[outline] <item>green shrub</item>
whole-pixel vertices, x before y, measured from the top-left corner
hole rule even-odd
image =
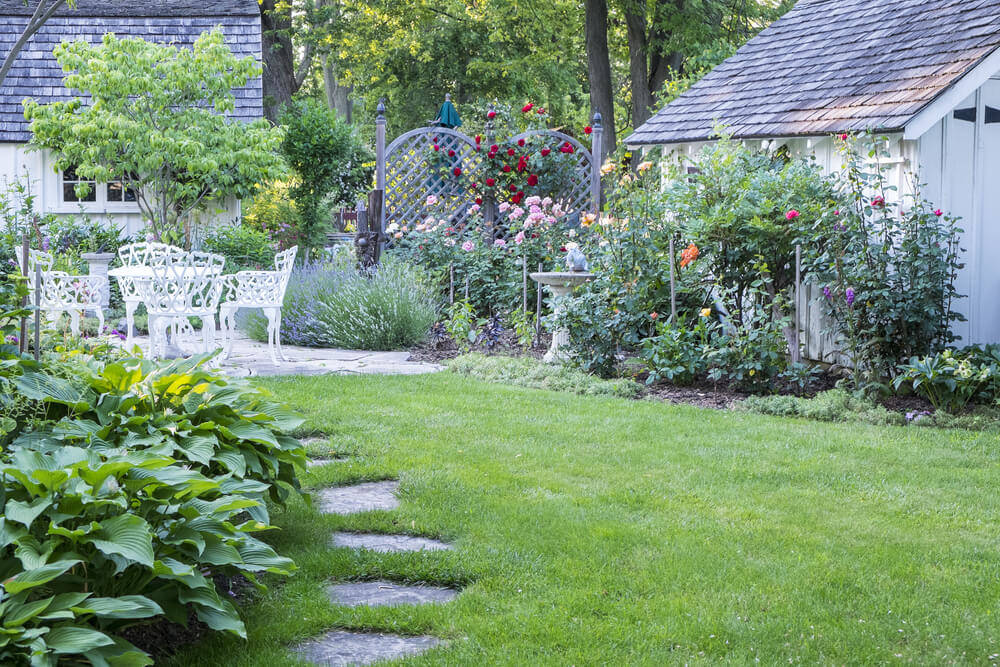
[[[541,389],[572,392],[578,394],[615,396],[631,398],[638,395],[641,386],[631,380],[604,380],[568,366],[548,364],[529,358],[515,358],[503,356],[487,356],[473,352],[447,362],[450,371],[485,381]]]
[[[706,317],[699,317],[694,327],[688,325],[685,318],[681,317],[675,325],[665,321],[657,323],[656,334],[642,341],[639,355],[649,371],[646,384],[652,384],[661,380],[665,380],[679,386],[688,385],[706,374],[708,369],[708,355],[711,350],[711,338],[718,334],[719,324]]]
[[[888,410],[882,406],[841,389],[836,389],[820,393],[812,398],[808,398],[786,395],[750,396],[739,404],[740,408],[753,412],[764,414],[789,417],[799,417],[823,421],[839,422],[858,421],[878,425],[901,425],[905,423],[904,416]]]
[[[316,347],[340,347],[352,349],[385,350],[405,348],[423,341],[437,318],[437,292],[420,269],[390,257],[372,271],[360,272],[355,269],[350,258],[304,267],[293,272],[285,297],[281,330],[282,340],[286,344]],[[244,316],[243,325],[248,335],[255,340],[266,340],[266,318],[256,310]]]
[[[243,270],[273,270],[276,248],[265,231],[243,225],[224,225],[211,230],[201,242],[204,250],[222,255],[226,258],[225,273],[231,273]]]
[[[298,177],[289,190],[300,216],[301,227],[300,241],[306,250],[322,247],[329,227],[331,209],[353,204],[371,185],[374,157],[370,150],[359,138],[352,127],[324,104],[308,99],[302,99],[289,104],[280,119],[285,131],[281,151],[288,164]]]
[[[913,357],[908,363],[900,365],[898,374],[893,383],[894,388],[898,391],[902,385],[909,386],[919,395],[927,399],[936,409],[955,414],[960,412],[995,382],[1000,371],[995,362],[979,364],[968,358],[961,358],[948,349],[940,353],[921,358]]]

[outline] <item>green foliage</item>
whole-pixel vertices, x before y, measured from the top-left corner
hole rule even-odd
[[[610,291],[604,281],[596,282],[580,286],[573,294],[563,298],[560,311],[545,318],[549,329],[564,328],[569,332],[569,349],[572,364],[589,373],[594,373],[603,377],[614,376],[619,366],[620,343],[635,327],[634,318],[614,305],[619,295]]]
[[[786,395],[764,396],[750,396],[740,404],[742,408],[752,412],[789,417],[800,417],[823,421],[861,422],[878,425],[901,425],[905,423],[903,415],[890,411],[862,396],[840,389],[819,393],[813,399]]]
[[[281,163],[277,153],[281,133],[262,120],[248,124],[225,117],[236,108],[233,91],[262,73],[254,57],[234,58],[220,29],[199,36],[192,49],[153,44],[140,39],[119,39],[109,32],[98,45],[81,40],[56,46],[55,56],[67,74],[66,87],[90,95],[89,103],[78,99],[42,105],[27,99],[24,116],[31,122],[33,146],[54,151],[57,169],[75,168],[77,175],[100,182],[120,180],[136,191],[138,204],[158,240],[174,240],[182,234],[181,225],[190,223],[189,215],[208,201],[251,196],[256,185],[281,175]]]
[[[898,374],[893,381],[894,388],[898,390],[901,386],[906,385],[912,388],[914,392],[924,397],[938,410],[943,410],[953,414],[958,413],[990,387],[1000,383],[1000,365],[997,358],[990,359],[981,364],[963,355],[956,355],[950,349],[924,358],[912,357],[908,363],[900,365]]]
[[[853,381],[857,387],[881,385],[891,378],[898,364],[913,356],[928,356],[952,342],[951,324],[963,318],[952,309],[958,297],[954,283],[960,265],[959,230],[956,219],[936,209],[918,194],[900,201],[890,183],[884,141],[870,137],[860,152],[853,138],[837,138],[846,168],[834,176],[839,203],[830,207],[803,233],[803,263],[813,284],[824,288],[819,303],[834,325],[832,333],[837,337],[854,370]]]
[[[533,314],[521,309],[515,309],[508,316],[510,326],[520,347],[525,350],[529,349],[533,344],[536,331],[537,314]]]
[[[360,272],[353,266],[353,257],[349,254],[340,260],[305,266],[294,271],[285,296],[281,333],[283,343],[319,347],[340,347],[352,349],[387,350],[409,347],[424,340],[437,317],[437,291],[420,269],[389,257],[373,270]],[[248,335],[256,340],[266,340],[266,319],[255,310],[247,315],[244,325]]]
[[[486,324],[487,320],[476,316],[475,310],[468,300],[454,302],[449,309],[448,318],[444,327],[458,348],[464,352],[468,352],[471,348],[480,339],[480,331]]]
[[[708,361],[713,351],[713,337],[718,337],[720,325],[706,317],[700,317],[693,327],[687,324],[686,319],[681,317],[675,325],[665,321],[656,323],[656,335],[642,340],[639,355],[649,370],[646,384],[652,384],[662,380],[681,386],[691,384],[697,379],[704,376],[708,370]]]
[[[254,535],[270,528],[267,501],[282,505],[298,487],[295,467],[305,464],[304,453],[298,441],[286,435],[302,421],[260,391],[229,382],[206,369],[207,356],[161,366],[135,358],[106,363],[71,356],[66,360],[47,359],[45,364],[8,357],[0,368],[0,377],[20,398],[36,405],[33,414],[18,420],[5,419],[4,450],[0,457],[0,493],[7,503],[0,524],[0,615],[7,630],[0,642],[0,659],[6,664],[54,665],[64,656],[84,657],[95,665],[152,665],[147,656],[117,635],[128,626],[161,616],[186,624],[190,609],[211,629],[247,637],[236,607],[216,591],[211,575],[241,575],[256,583],[260,573],[289,574],[295,566]]]
[[[524,357],[488,356],[476,353],[462,355],[448,362],[448,368],[453,372],[490,382],[588,395],[599,395],[632,398],[638,395],[641,386],[631,380],[602,380],[582,371],[563,365],[555,365]]]
[[[287,181],[274,181],[259,187],[249,202],[244,202],[243,224],[255,229],[264,230],[281,251],[297,245],[301,247],[301,218],[290,194],[291,186]]]
[[[307,249],[323,247],[329,226],[331,211],[354,203],[372,184],[373,165],[374,156],[356,134],[353,128],[327,107],[309,99],[302,99],[292,103],[281,116],[281,123],[285,130],[281,151],[290,167],[299,178],[291,185],[290,192],[301,217],[300,242]]]
[[[242,270],[269,270],[274,268],[274,255],[278,252],[265,231],[246,225],[227,225],[213,228],[202,241],[203,250],[219,254],[226,258],[225,273],[232,273]]]

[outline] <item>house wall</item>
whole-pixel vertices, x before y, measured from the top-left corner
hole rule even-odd
[[[92,219],[120,229],[123,237],[133,237],[143,231],[146,226],[137,204],[133,203],[63,203],[60,191],[62,183],[61,176],[53,167],[53,161],[47,151],[30,151],[26,144],[0,143],[0,190],[5,190],[18,179],[30,183],[30,189],[35,198],[35,210],[40,214],[52,214],[60,216],[78,216],[85,215]],[[240,201],[231,197],[222,202],[208,202],[198,222],[201,230],[219,224],[228,223],[241,218]]]

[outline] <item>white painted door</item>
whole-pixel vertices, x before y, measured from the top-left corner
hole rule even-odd
[[[1000,80],[991,79],[982,87],[978,119],[980,136],[977,186],[979,190],[978,233],[974,246],[969,248],[970,257],[975,257],[978,270],[975,300],[971,309],[975,318],[971,323],[971,339],[977,343],[1000,343]]]

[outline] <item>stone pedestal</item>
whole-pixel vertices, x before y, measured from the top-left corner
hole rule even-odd
[[[561,311],[560,298],[569,294],[577,287],[593,279],[595,274],[583,272],[538,272],[529,274],[532,279],[542,285],[547,287],[554,301],[554,312],[557,318]],[[564,329],[559,329],[553,332],[551,346],[542,359],[549,364],[563,360],[567,357],[564,348],[569,342],[569,331]]]
[[[95,275],[104,276],[106,283],[102,291],[100,304],[104,308],[109,307],[110,293],[108,279],[109,265],[116,255],[113,253],[82,253],[81,258],[88,262],[88,271],[89,275]]]

